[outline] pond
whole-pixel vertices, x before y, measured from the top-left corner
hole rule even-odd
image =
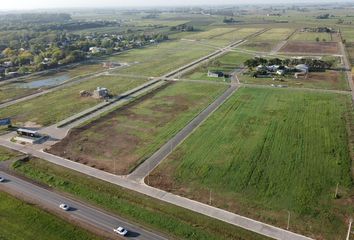
[[[70,76],[66,74],[65,74],[63,75],[62,75],[54,77],[49,77],[44,79],[31,81],[32,82],[26,82],[15,84],[20,88],[35,88],[50,87],[54,86],[59,85],[70,79]]]

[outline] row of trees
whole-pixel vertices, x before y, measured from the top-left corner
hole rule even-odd
[[[21,32],[11,35],[12,39],[11,41],[8,36],[0,36],[0,64],[6,67],[8,72],[17,72],[21,74],[28,72],[32,72],[54,67],[58,65],[62,65],[84,60],[90,53],[90,47],[96,47],[105,50],[95,54],[97,55],[104,54],[109,54],[127,49],[139,47],[155,42],[160,42],[168,39],[167,35],[161,33],[153,34],[147,34],[130,31],[123,34],[105,34],[101,33],[83,34],[78,34],[68,33],[64,31],[48,31],[46,32],[41,32],[37,35],[33,33],[25,33]]]
[[[322,70],[331,68],[334,64],[334,60],[328,60],[326,61],[317,59],[303,58],[299,59],[297,58],[285,59],[273,58],[269,59],[263,58],[252,58],[254,59],[249,59],[244,62],[244,65],[251,69],[252,69],[260,65],[266,66],[276,65],[292,67],[301,64],[306,64],[309,68],[311,70]]]

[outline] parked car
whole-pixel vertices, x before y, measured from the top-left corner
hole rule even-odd
[[[0,182],[4,182],[5,180],[6,179],[0,176]]]
[[[119,228],[113,229],[114,232],[122,236],[123,236],[127,235],[128,231],[122,227],[117,227]]]
[[[70,206],[66,204],[62,203],[64,204],[60,204],[59,206],[62,210],[67,211],[70,209]]]

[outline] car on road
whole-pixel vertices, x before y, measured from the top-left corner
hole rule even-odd
[[[62,210],[67,211],[70,209],[70,206],[64,203],[62,204],[59,205],[59,206]]]
[[[128,232],[127,230],[122,227],[118,227],[118,228],[113,229],[114,232],[122,236],[126,236]]]
[[[6,179],[0,176],[0,182],[4,182],[5,180]]]

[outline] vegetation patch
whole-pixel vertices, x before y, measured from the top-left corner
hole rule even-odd
[[[289,41],[286,45],[281,48],[279,52],[292,53],[296,54],[296,53],[304,55],[313,54],[338,54],[339,50],[337,42],[299,42]]]
[[[0,210],[1,214],[0,221],[1,226],[0,231],[0,239],[23,240],[21,239],[56,240],[74,239],[77,240],[87,240],[102,239],[91,234],[60,219],[55,216],[28,204],[14,198],[0,191]]]
[[[15,170],[43,184],[51,186],[51,188],[69,193],[76,197],[105,209],[124,218],[130,219],[131,221],[166,234],[173,238],[199,240],[199,239],[212,240],[228,239],[243,240],[253,239],[252,240],[268,239],[268,238],[208,217],[148,197],[93,178],[87,176],[38,159],[34,159],[26,163],[18,162],[15,166]]]
[[[349,141],[348,131],[353,123],[350,97],[342,95],[304,92],[281,89],[262,89],[242,88],[236,93],[162,163],[149,177],[149,183],[153,186],[203,202],[209,203],[211,191],[213,205],[283,227],[286,223],[287,211],[292,213],[291,230],[320,239],[336,239],[343,238],[347,229],[346,218],[354,213],[353,202],[353,188],[351,172],[351,160],[348,147]],[[337,185],[339,191],[335,199]]]
[[[52,147],[49,151],[54,154],[104,170],[112,173],[121,174],[127,174],[139,164],[155,152],[158,148],[172,137],[218,96],[227,87],[223,85],[216,85],[185,82],[171,84],[164,89],[147,95],[136,101],[106,115],[80,128],[73,129],[69,135],[63,140]]]
[[[42,126],[47,126],[58,122],[88,108],[92,107],[100,102],[99,100],[88,97],[80,97],[80,91],[92,91],[98,87],[107,87],[113,95],[117,95],[144,83],[144,80],[139,78],[125,78],[112,75],[114,76],[100,76],[78,84],[46,94],[28,101],[19,103],[0,110],[0,118],[11,117],[14,125],[26,125],[27,122],[32,122]]]

